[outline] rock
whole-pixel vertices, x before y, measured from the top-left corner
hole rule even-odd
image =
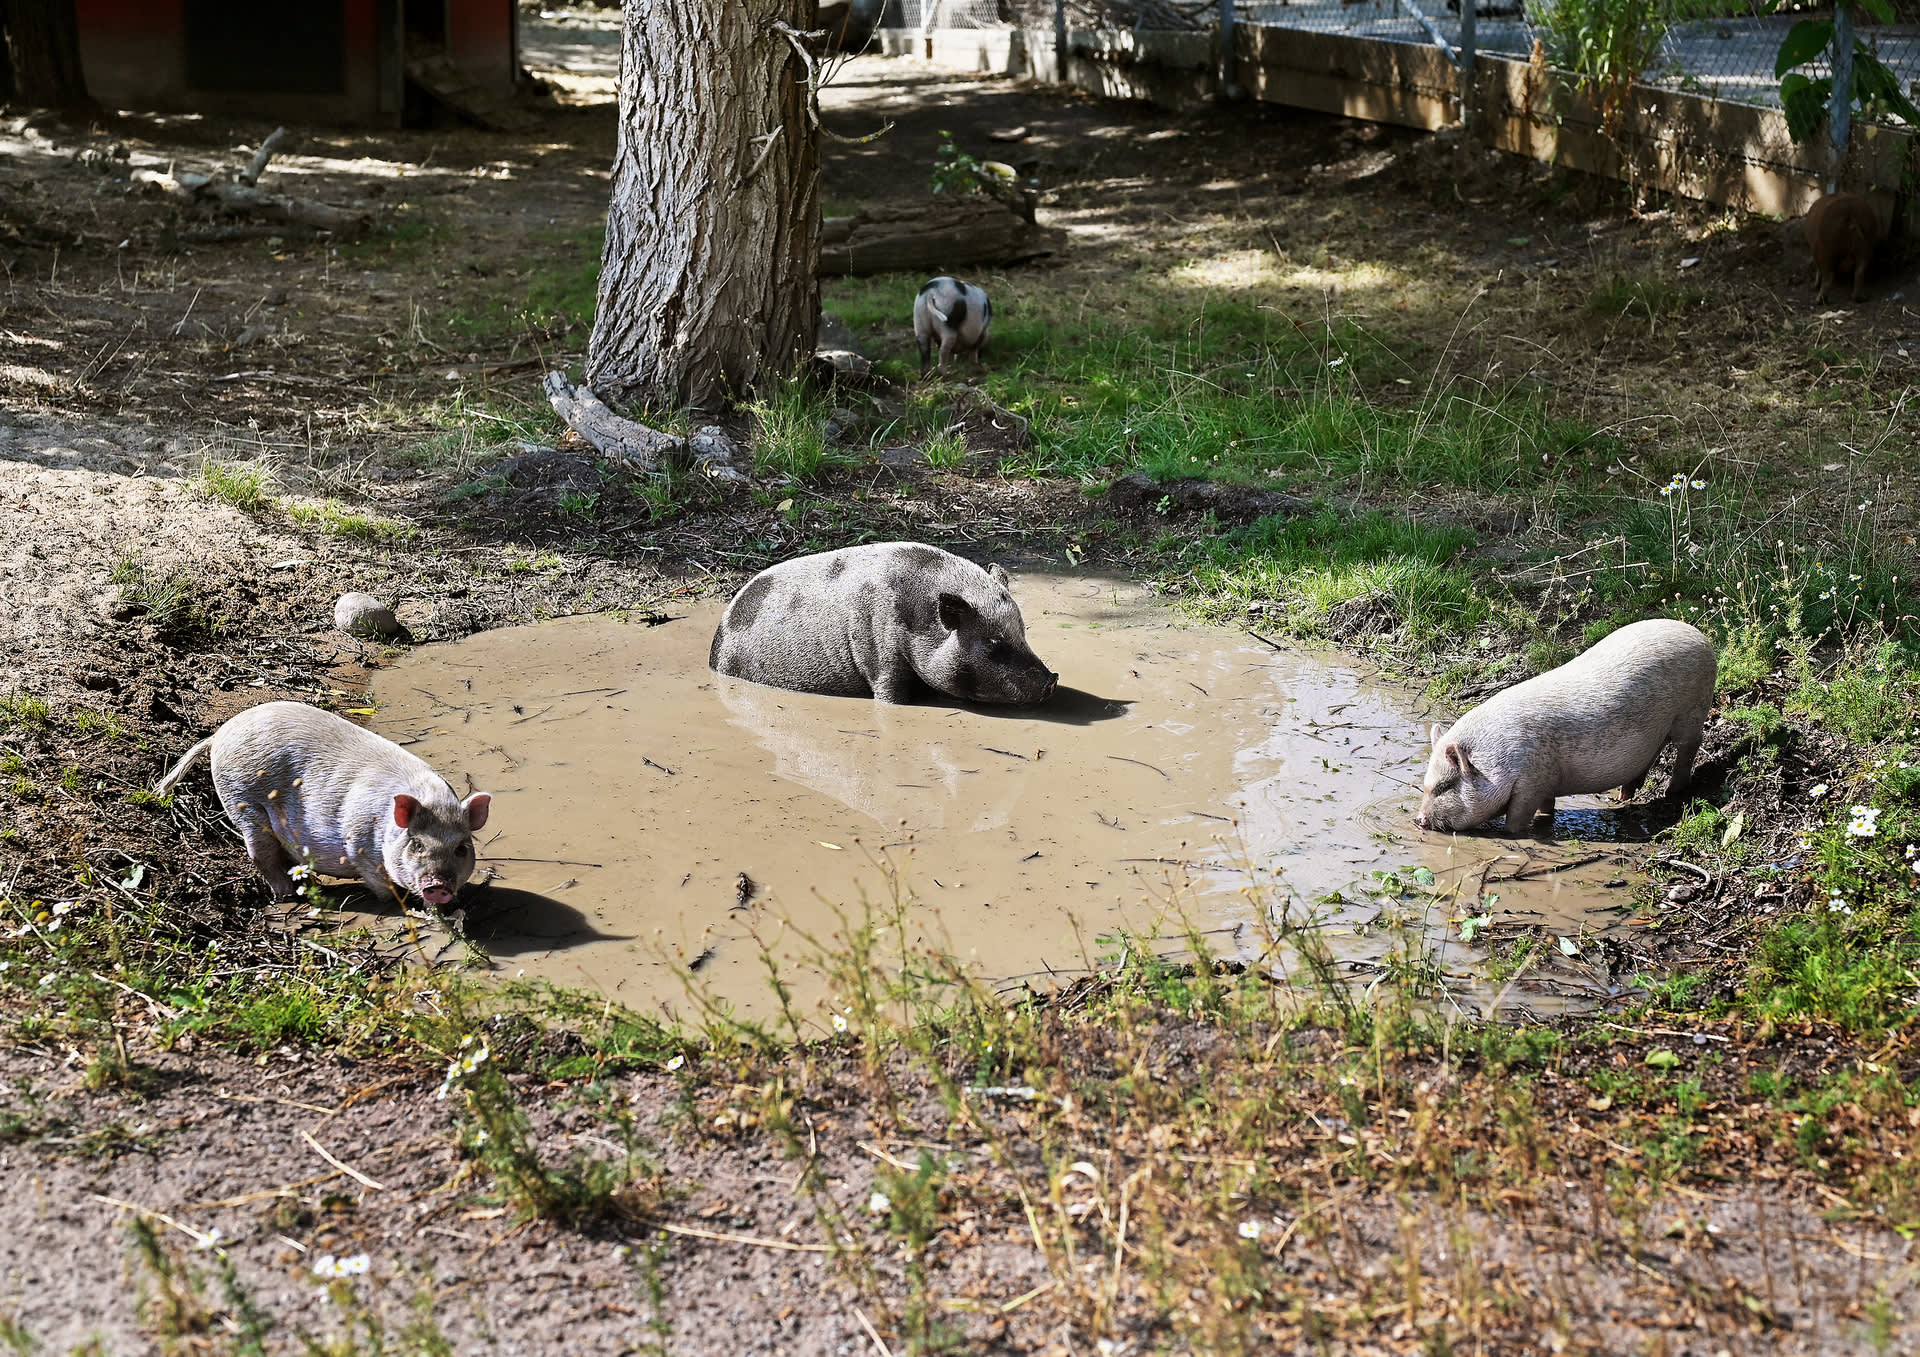
[[[854,411],[841,407],[834,407],[824,425],[824,438],[831,443],[842,443],[848,441],[859,432],[861,426],[859,417]]]
[[[966,442],[970,451],[982,455],[998,455],[1025,450],[1032,444],[1031,421],[999,405],[978,388],[966,387],[961,389],[950,407],[949,415],[953,422],[965,426]]]
[[[709,425],[696,428],[688,444],[696,470],[715,480],[726,481],[745,481],[745,475],[731,465],[741,448],[721,427]]]
[[[731,462],[739,451],[739,447],[722,427],[710,425],[697,428],[690,439],[689,445],[696,462],[710,461]]]
[[[406,639],[406,630],[387,606],[371,595],[363,593],[346,593],[337,600],[334,609],[334,624],[339,630],[369,640]]]
[[[858,355],[862,352],[852,329],[835,312],[823,311],[820,315],[816,341],[816,351],[823,353],[839,351]]]

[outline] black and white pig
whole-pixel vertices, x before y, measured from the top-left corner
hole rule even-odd
[[[1007,574],[997,565],[988,570],[945,551],[919,543],[895,542],[857,546],[793,559],[766,569],[747,583],[729,603],[711,644],[709,663],[719,673],[774,687],[837,696],[872,696],[882,702],[905,703],[924,687],[967,702],[1033,704],[1051,697],[1059,680],[1028,647],[1021,611],[1009,592]]]
[[[992,314],[990,301],[983,289],[946,275],[928,280],[917,294],[913,309],[914,329],[924,375],[929,365],[931,351],[937,344],[940,368],[944,371],[949,361],[959,355],[970,356],[977,367],[981,363],[981,353],[987,339]]]

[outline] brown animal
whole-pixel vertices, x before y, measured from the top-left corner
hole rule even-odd
[[[1865,279],[1881,233],[1877,214],[1867,196],[1852,192],[1825,195],[1814,203],[1804,218],[1804,237],[1813,260],[1818,286],[1817,300],[1824,303],[1839,274],[1848,273],[1852,279],[1851,297],[1856,303],[1865,301]]]

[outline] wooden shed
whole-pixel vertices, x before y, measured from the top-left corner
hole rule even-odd
[[[514,0],[76,0],[83,66],[89,92],[108,107],[213,113],[297,122],[399,125],[424,113],[423,88],[459,87],[483,103],[511,96],[519,68]]]

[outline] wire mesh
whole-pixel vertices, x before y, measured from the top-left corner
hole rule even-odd
[[[1015,26],[1014,0],[886,0],[880,23],[882,27],[922,31],[938,28],[992,29]]]
[[[1476,0],[1476,49],[1527,60],[1538,43],[1546,61],[1564,69],[1579,69],[1576,35],[1606,28],[1599,20],[1638,10],[1642,20],[1638,44],[1648,53],[1639,79],[1642,84],[1748,104],[1780,106],[1780,81],[1775,72],[1776,55],[1789,30],[1802,18],[1831,18],[1831,7],[1776,13],[1774,0]],[[1235,0],[1236,22],[1426,45],[1434,41],[1423,17],[1453,46],[1460,44],[1460,0]],[[883,25],[898,28],[1052,28],[1056,0],[888,0]],[[1219,22],[1220,0],[1063,0],[1066,22],[1074,29],[1210,30]],[[1890,70],[1899,89],[1920,104],[1920,0],[1895,0],[1893,23],[1855,22],[1860,44]],[[1831,75],[1823,58],[1797,68],[1815,81]],[[1894,120],[1888,109],[1871,104],[1857,115],[1865,121]]]
[[[1475,14],[1477,51],[1526,59],[1538,43],[1547,62],[1564,69],[1578,69],[1577,34],[1599,30],[1596,17],[1629,8],[1642,14],[1639,42],[1650,53],[1638,80],[1651,87],[1683,90],[1729,101],[1779,107],[1781,89],[1774,65],[1783,39],[1800,18],[1829,18],[1831,10],[1776,13],[1768,0],[1551,0],[1480,0]],[[1460,0],[1332,0],[1240,0],[1235,9],[1239,22],[1425,44],[1433,38],[1415,16],[1418,8],[1455,47],[1460,41]],[[1859,41],[1890,69],[1902,91],[1920,92],[1920,0],[1898,6],[1893,24],[1856,24]],[[1812,79],[1824,79],[1832,73],[1824,58],[1797,68]],[[1869,120],[1887,116],[1885,110],[1870,107],[1861,114]]]

